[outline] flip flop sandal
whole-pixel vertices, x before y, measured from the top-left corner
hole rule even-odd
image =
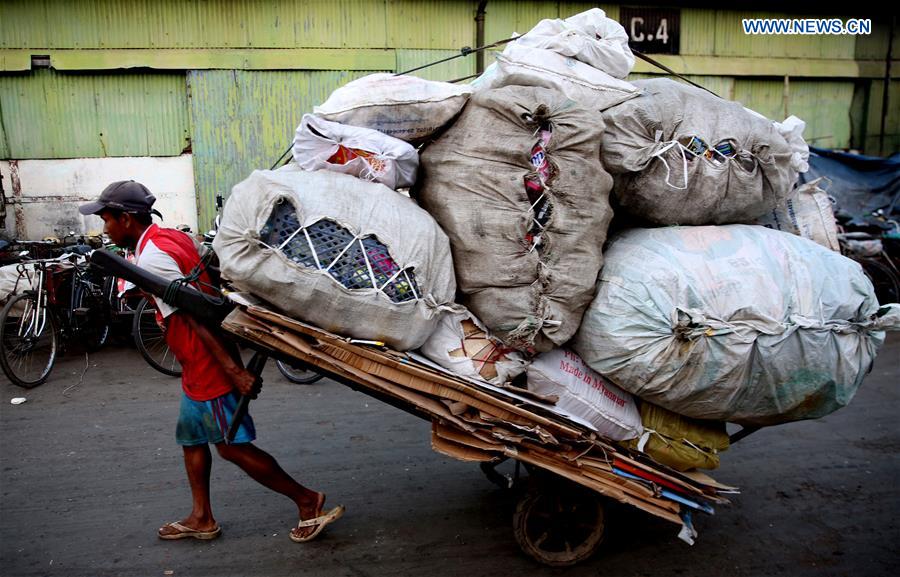
[[[213,531],[201,531],[193,529],[176,522],[172,522],[165,525],[159,529],[158,533],[159,539],[170,540],[174,540],[188,538],[192,538],[202,540],[208,540],[217,538],[221,532],[221,527],[217,526]],[[173,529],[178,532],[164,534],[163,532],[167,528]]]
[[[339,506],[332,509],[325,514],[308,520],[301,520],[296,527],[300,529],[308,527],[316,527],[313,532],[303,537],[296,537],[292,529],[289,535],[292,541],[302,543],[310,541],[319,535],[326,526],[340,518],[343,514],[345,510],[344,506]]]

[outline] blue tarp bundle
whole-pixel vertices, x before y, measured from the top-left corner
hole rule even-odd
[[[896,220],[900,219],[900,153],[884,158],[852,154],[810,147],[809,172],[800,175],[801,182],[808,182],[824,176],[832,182],[821,186],[836,200],[838,213],[845,213],[855,219],[862,219],[880,209],[886,218]]]

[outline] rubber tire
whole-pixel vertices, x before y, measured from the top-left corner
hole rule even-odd
[[[857,259],[857,261],[862,267],[864,272],[873,284],[879,303],[882,304],[892,303],[900,301],[900,280],[894,272],[889,267],[878,260],[877,259]]]
[[[180,366],[177,370],[160,364],[153,356],[148,349],[145,340],[147,337],[147,330],[141,328],[141,321],[144,315],[144,311],[150,304],[148,299],[144,297],[135,308],[132,328],[135,345],[140,353],[150,366],[156,370],[166,375],[174,377],[180,377],[182,373]],[[161,337],[162,330],[156,327]],[[153,322],[155,326],[155,316]]]
[[[97,329],[96,335],[88,331],[96,327],[82,327],[73,322],[73,328],[76,328],[76,335],[84,346],[86,351],[90,353],[96,352],[104,346],[108,340],[111,330],[108,305],[102,300],[87,292],[86,286],[77,286],[72,309],[83,308],[86,300],[89,311],[86,320],[87,325],[95,324]]]
[[[296,371],[299,370],[280,360],[276,360],[276,366],[279,372],[290,382],[296,384],[312,384],[325,377],[311,368],[305,368],[301,370],[308,376],[298,376]]]
[[[24,388],[33,388],[45,382],[49,376],[53,368],[59,348],[59,332],[55,317],[52,311],[47,310],[47,325],[44,330],[50,330],[50,355],[45,368],[37,379],[26,380],[16,375],[11,366],[6,345],[7,320],[14,307],[20,302],[27,299],[34,301],[36,297],[34,293],[28,292],[13,296],[6,304],[0,313],[0,367],[12,383]]]
[[[605,516],[602,498],[592,491],[573,484],[562,482],[534,484],[520,498],[513,516],[514,537],[522,551],[543,565],[559,567],[574,565],[591,557],[601,546],[605,531]],[[567,549],[543,547],[547,543],[566,543]],[[576,539],[576,544],[570,543],[568,539]]]

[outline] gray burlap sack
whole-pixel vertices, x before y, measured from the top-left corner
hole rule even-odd
[[[601,250],[612,214],[607,197],[613,181],[599,162],[599,148],[603,127],[595,114],[554,90],[536,87],[508,86],[476,93],[455,124],[422,152],[419,200],[450,237],[458,283],[470,310],[499,338],[519,349],[544,352],[567,342],[577,329],[584,310],[591,300],[602,260]]]
[[[602,160],[605,168],[615,175],[614,193],[621,207],[634,216],[659,224],[717,224],[751,222],[782,203],[790,192],[798,176],[791,164],[792,148],[770,121],[750,112],[737,103],[721,99],[698,88],[667,79],[652,79],[633,82],[644,91],[642,95],[603,112],[606,128],[603,139]]]
[[[256,171],[232,189],[214,245],[224,276],[238,287],[267,300],[290,315],[336,333],[360,339],[383,341],[399,351],[417,348],[425,342],[456,293],[453,266],[448,239],[431,217],[411,200],[378,183],[364,181],[352,176],[327,171],[305,172],[293,164],[275,171]]]

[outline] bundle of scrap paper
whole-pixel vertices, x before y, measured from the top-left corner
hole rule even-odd
[[[679,537],[692,544],[696,533],[692,521],[692,513],[713,514],[713,505],[729,502],[723,495],[737,492],[736,488],[724,486],[701,472],[678,472],[598,435],[588,423],[554,409],[555,398],[541,396],[513,386],[497,386],[456,376],[415,353],[400,353],[371,342],[364,343],[344,338],[277,313],[239,294],[231,297],[240,304],[223,323],[223,328],[251,345],[308,363],[350,386],[431,421],[433,450],[463,461],[490,462],[509,457],[556,474],[611,499],[622,502],[679,525]]]

